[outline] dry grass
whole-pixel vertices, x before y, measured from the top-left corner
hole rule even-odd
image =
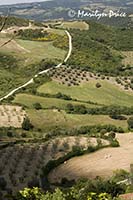
[[[18,106],[2,105],[0,105],[0,127],[14,127],[18,128],[21,127],[23,120],[26,114],[24,110],[23,111],[22,107]]]
[[[50,181],[54,182],[61,181],[62,178],[65,177],[69,179],[78,179],[82,177],[89,178],[95,178],[96,176],[107,177],[112,175],[115,170],[119,169],[123,169],[129,171],[130,169],[130,165],[133,161],[133,133],[128,133],[130,134],[118,134],[117,137],[120,143],[120,147],[118,148],[106,148],[91,154],[73,158],[69,160],[66,164],[61,165],[52,172],[51,173],[49,177]]]
[[[123,63],[126,67],[128,65],[133,66],[133,51],[123,51],[122,54],[124,56]]]

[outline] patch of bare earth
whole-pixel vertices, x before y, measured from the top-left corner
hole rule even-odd
[[[0,105],[0,127],[11,127],[9,126],[13,127],[20,128],[24,119],[24,118],[26,114],[24,110],[23,111],[22,107],[18,106],[2,105]]]
[[[11,40],[10,42],[6,44],[6,50],[22,53],[28,53],[31,52],[20,45],[14,40]],[[10,39],[3,38],[1,39],[0,40],[0,45],[2,45],[8,41]],[[5,49],[5,46],[0,47],[3,49],[1,50]]]
[[[121,52],[124,57],[123,62],[123,63],[126,67],[128,65],[132,66],[133,64],[133,51],[123,51]]]
[[[130,164],[133,163],[133,133],[129,133],[131,134],[117,134],[117,137],[119,141],[120,145],[120,147],[114,148],[112,147],[103,149],[93,153],[86,155],[78,157],[73,158],[68,161],[64,164],[61,165],[52,171],[49,175],[49,180],[52,182],[60,182],[63,177],[65,177],[70,180],[72,179],[76,179],[76,180],[82,177],[87,178],[95,178],[96,176],[107,177],[112,175],[115,170],[119,169],[123,169],[129,171],[130,169]]]

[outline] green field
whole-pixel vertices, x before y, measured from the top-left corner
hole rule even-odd
[[[21,40],[17,40],[18,44],[19,44],[23,47],[30,51],[28,54],[26,52],[27,59],[33,63],[37,61],[39,61],[46,58],[49,59],[59,59],[63,60],[65,56],[66,52],[66,51],[60,49],[53,46],[52,42],[43,42],[31,41]]]
[[[24,66],[37,62],[41,61],[41,60],[46,58],[49,59],[59,59],[63,60],[66,54],[66,51],[60,49],[53,46],[52,42],[45,42],[31,41],[25,40],[17,39],[14,41],[12,41],[4,47],[1,48],[0,51],[2,53],[8,54],[13,56],[18,59],[18,64],[21,65],[23,64]],[[0,44],[1,44],[8,40],[10,38],[1,38],[0,40]]]
[[[106,115],[91,115],[85,114],[87,115],[73,114],[69,114],[65,112],[66,105],[70,103],[76,105],[84,105],[89,108],[92,107],[92,108],[97,106],[95,105],[84,103],[77,102],[70,100],[66,100],[54,98],[49,98],[32,95],[26,94],[17,94],[13,102],[14,103],[16,103],[20,105],[26,106],[26,111],[32,123],[36,129],[40,128],[43,130],[47,131],[52,130],[56,127],[63,127],[67,129],[70,128],[74,128],[82,126],[91,125],[103,125],[110,124],[114,125],[118,127],[122,127],[126,132],[128,128],[126,120],[115,120]],[[39,110],[35,110],[33,105],[36,103],[40,103],[43,109]]]
[[[70,22],[69,20],[69,22],[65,21],[66,22],[61,23],[61,25],[56,26],[59,28],[69,29],[73,29],[88,30],[89,29],[89,25],[85,22],[81,21],[74,21]]]
[[[31,41],[27,40],[15,39],[10,42],[4,46],[0,48],[0,97],[4,96],[12,90],[30,80],[35,74],[39,72],[39,65],[41,61],[45,59],[48,60],[56,60],[56,63],[60,63],[65,58],[67,51],[61,49],[54,46],[52,42]],[[8,41],[10,38],[5,35],[1,34],[0,37],[0,45],[1,45]]]
[[[116,125],[117,127],[121,126],[120,127],[124,128],[124,130],[127,130],[127,122],[125,121],[114,120],[104,115],[84,115],[70,114],[66,114],[65,111],[59,111],[55,109],[47,110],[41,110],[37,111],[32,109],[26,109],[27,113],[30,118],[31,121],[35,128],[40,128],[46,131],[54,129],[55,127],[71,128],[76,128],[81,126],[92,125],[104,125],[109,124]]]
[[[98,81],[94,80],[87,83],[82,84],[79,86],[73,86],[69,87],[58,83],[53,81],[46,83],[38,88],[38,92],[43,93],[47,93],[54,94],[60,92],[69,95],[73,98],[75,98],[79,100],[90,101],[95,102],[100,104],[109,105],[114,105],[127,106],[129,107],[133,105],[133,93],[127,92],[122,90],[118,87],[106,81]],[[97,82],[100,82],[102,86],[101,88],[96,88],[96,86],[95,86]]]
[[[47,109],[47,108],[56,107],[62,109],[63,109],[68,105],[66,104],[72,103],[74,105],[84,105],[89,108],[92,108],[97,106],[92,104],[87,103],[83,103],[69,100],[70,101],[61,99],[53,98],[49,98],[37,96],[25,94],[17,94],[13,102],[14,103],[18,103],[22,105],[24,105],[30,108],[33,108],[33,104],[37,103],[37,102],[41,104],[42,108]]]

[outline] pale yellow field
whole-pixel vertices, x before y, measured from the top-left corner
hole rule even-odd
[[[22,124],[24,118],[26,114],[24,110],[22,110],[22,107],[18,106],[1,105],[0,105],[0,127],[11,127],[9,126],[13,127],[20,128]]]
[[[124,57],[123,61],[122,62],[125,66],[128,65],[129,65],[133,66],[133,51],[123,51],[121,52]]]
[[[119,169],[123,169],[129,171],[130,167],[130,164],[133,163],[133,133],[128,133],[130,134],[118,134],[117,137],[120,143],[120,147],[114,148],[105,148],[94,153],[78,157],[73,158],[68,161],[64,164],[61,165],[51,172],[49,176],[50,181],[53,182],[61,181],[62,178],[65,177],[69,179],[78,179],[82,177],[87,178],[95,178],[96,176],[107,177],[112,175],[115,170]]]

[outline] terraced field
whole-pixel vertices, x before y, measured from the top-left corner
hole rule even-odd
[[[23,105],[27,107],[26,111],[31,120],[31,121],[35,127],[39,128],[39,127],[45,130],[50,130],[57,126],[59,127],[74,128],[81,126],[90,125],[94,125],[99,124],[103,125],[108,124],[116,125],[117,127],[121,127],[125,130],[127,130],[127,123],[126,121],[116,120],[111,119],[109,116],[103,115],[83,115],[71,114],[67,114],[64,110],[69,103],[71,103],[74,105],[84,105],[89,108],[93,108],[98,106],[93,104],[70,101],[54,98],[48,98],[25,94],[17,94],[13,102],[14,103],[18,103],[19,105]],[[40,103],[43,109],[44,110],[38,110],[38,111],[34,109],[34,104],[36,103]]]

